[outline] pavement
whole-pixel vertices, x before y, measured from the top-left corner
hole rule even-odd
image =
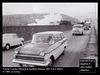
[[[88,44],[87,45],[84,56],[84,59],[95,59],[96,61],[96,67],[98,67],[98,50],[97,39],[96,32],[94,31],[96,31],[94,26],[93,25],[91,32]]]

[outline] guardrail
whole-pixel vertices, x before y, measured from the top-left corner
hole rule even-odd
[[[97,61],[98,57],[98,48],[96,35],[96,31],[95,26],[92,26],[91,32],[90,35],[89,41],[86,48],[84,56],[85,59],[96,59],[96,68],[98,65],[98,59]]]

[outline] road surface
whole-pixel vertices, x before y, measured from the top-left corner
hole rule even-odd
[[[64,55],[62,55],[55,61],[53,63],[52,67],[79,67],[79,59],[81,59],[84,55],[85,49],[87,45],[89,38],[90,30],[86,30],[84,31],[84,35],[73,35],[75,36],[71,35],[71,29],[70,31],[66,31],[65,30],[64,35],[68,40],[69,45],[68,46],[66,50]],[[12,49],[11,49],[7,51],[3,51],[2,60],[2,66],[5,67],[21,67],[17,64],[12,62],[12,61],[14,57],[14,51],[13,53],[14,49],[13,47]]]

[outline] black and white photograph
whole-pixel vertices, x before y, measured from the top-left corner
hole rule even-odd
[[[43,3],[39,2],[40,3],[32,2],[6,2],[2,2],[2,67],[20,67],[18,68],[30,67],[34,68],[41,67],[50,67],[48,68],[57,67],[76,67],[81,68],[80,63],[80,59],[87,59],[85,60],[91,59],[95,60],[95,67],[98,67],[98,3],[96,2],[68,2],[56,3],[58,2],[52,3],[47,2]]]

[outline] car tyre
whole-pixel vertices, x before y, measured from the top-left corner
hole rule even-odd
[[[54,59],[50,58],[50,62],[48,66],[49,67],[51,67],[53,62],[53,60]]]
[[[64,50],[61,55],[64,55],[65,51],[66,50]]]
[[[83,36],[83,31],[82,34]]]
[[[19,64],[20,67],[23,67],[23,64]]]
[[[24,41],[21,41],[21,47],[24,43]]]
[[[65,45],[64,50],[61,55],[64,55],[65,53],[66,46]]]
[[[10,45],[8,43],[5,47],[6,50],[9,50],[10,49]]]

